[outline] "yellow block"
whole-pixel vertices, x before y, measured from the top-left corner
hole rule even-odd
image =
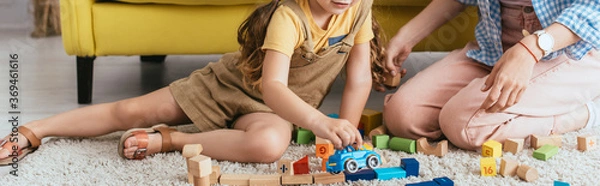
[[[491,157],[487,157],[485,158],[481,158],[480,161],[481,175],[484,176],[496,176],[497,174],[497,166],[495,158]]]
[[[369,134],[371,130],[372,130],[381,125],[382,125],[382,114],[381,112],[370,109],[365,108],[362,113],[360,120],[360,124],[361,122],[363,125],[364,130],[364,134]]]
[[[484,157],[501,157],[502,155],[502,144],[497,141],[493,140],[489,140],[483,144],[482,147],[482,154],[480,154]]]

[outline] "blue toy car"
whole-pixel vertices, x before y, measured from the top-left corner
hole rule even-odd
[[[375,152],[370,150],[366,150],[364,146],[357,150],[350,145],[341,150],[338,150],[332,155],[329,158],[326,165],[326,171],[332,173],[336,174],[345,171],[349,173],[353,173],[357,172],[361,168],[367,167],[372,169],[378,167],[381,163],[380,159],[380,155]]]

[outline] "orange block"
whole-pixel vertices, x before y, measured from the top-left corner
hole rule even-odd
[[[330,144],[316,144],[316,156],[322,158],[327,158],[332,155],[334,154],[335,150],[333,144],[329,143]]]

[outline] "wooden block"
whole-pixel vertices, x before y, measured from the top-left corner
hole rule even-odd
[[[522,151],[524,144],[524,139],[512,139],[508,138],[510,139],[506,139],[504,143],[504,151],[507,152],[511,152],[516,155],[518,153],[521,151]]]
[[[206,176],[202,177],[194,177],[194,186],[208,186],[212,185],[210,183],[210,178],[209,176]]]
[[[559,147],[563,146],[562,145],[562,137],[561,135],[557,135],[545,136],[543,137],[535,135],[531,135],[530,138],[530,144],[532,148],[537,149],[544,145],[549,144]]]
[[[393,76],[389,73],[383,73],[383,75],[384,79],[385,79],[383,84],[386,86],[393,88],[398,87],[400,84],[401,80],[401,76],[402,75],[398,74],[395,76]]]
[[[376,175],[373,169],[360,169],[358,172],[354,173],[349,173],[345,171],[343,173],[345,176],[346,181],[351,181],[366,180],[370,180],[377,179]]]
[[[328,160],[328,158],[323,158],[321,164],[321,170],[323,171],[327,171],[326,167]]]
[[[249,185],[252,186],[277,186],[281,185],[281,175],[277,174],[272,174],[270,175],[251,175],[249,181]]]
[[[209,176],[212,172],[211,158],[203,155],[197,155],[187,160],[188,168],[188,172],[195,176],[196,177],[202,177]]]
[[[316,173],[318,174],[313,174],[314,182],[316,184],[328,184],[341,183],[345,182],[345,178],[344,174],[340,174],[322,173]]]
[[[315,137],[315,136],[312,131],[305,129],[301,128],[297,130],[296,131],[296,143],[301,144],[309,144]]]
[[[448,142],[447,140],[443,140],[438,143],[436,147],[434,147],[430,146],[426,138],[421,138],[417,140],[417,151],[427,155],[434,155],[440,157],[444,156],[448,151]]]
[[[517,168],[517,173],[518,177],[528,182],[534,181],[538,179],[539,177],[538,171],[534,168],[530,167],[526,165],[520,165],[518,169]]]
[[[497,174],[497,166],[496,161],[494,157],[485,157],[480,159],[480,165],[481,175],[484,176],[496,176]]]
[[[334,147],[332,143],[327,143],[329,144],[316,144],[316,149],[315,153],[317,157],[323,158],[327,158],[335,153],[335,151]]]
[[[546,144],[541,147],[533,152],[533,157],[537,159],[546,161],[547,160],[553,156],[558,153],[559,148],[556,146],[548,144]]]
[[[389,142],[389,147],[391,150],[407,152],[408,153],[415,153],[417,150],[417,145],[415,140],[403,138],[395,137],[393,137]]]
[[[293,161],[292,160],[284,159],[277,161],[277,163],[278,173],[284,175],[292,175],[294,174],[293,163],[292,165]]]
[[[219,178],[221,175],[221,173],[220,166],[212,166],[212,173],[210,175],[210,183],[213,184],[217,184],[219,182]]]
[[[309,184],[314,184],[313,177],[311,174],[304,174],[302,175],[282,175],[282,177],[281,179],[282,185],[290,185]]]
[[[374,169],[375,174],[377,179],[380,180],[384,180],[399,179],[406,178],[406,172],[403,168],[399,167],[389,167],[385,168],[380,168]]]
[[[366,108],[365,108],[362,113],[360,120],[360,123],[362,123],[364,127],[364,132],[365,134],[369,134],[371,130],[375,129],[377,127],[382,125],[383,117],[382,118],[382,113],[378,111]]]
[[[519,165],[519,163],[515,160],[504,158],[501,161],[500,168],[500,172],[499,170],[500,175],[505,176],[503,177],[508,177],[516,175],[517,170]]]
[[[454,182],[450,179],[448,177],[444,176],[445,177],[434,178],[433,181],[434,181],[440,186],[454,186]]]
[[[401,161],[401,168],[403,168],[406,172],[406,176],[413,176],[418,177],[419,175],[419,162],[414,158],[402,158]]]
[[[388,149],[389,147],[390,136],[386,134],[380,134],[382,135],[377,135],[372,137],[372,141],[375,147],[379,149]]]
[[[252,175],[246,174],[222,174],[219,182],[222,185],[230,185],[247,186],[249,185],[249,181]]]
[[[309,174],[310,171],[309,166],[309,160],[308,156],[306,156],[292,163],[293,171],[295,175],[302,174]]]
[[[315,136],[315,144],[331,144],[333,143],[329,140]]]
[[[188,183],[193,185],[194,183],[194,178],[193,174],[192,174],[188,172],[187,177]]]
[[[501,157],[502,155],[502,144],[497,141],[493,140],[487,140],[482,146],[482,154],[480,154],[484,157]]]
[[[373,129],[368,133],[368,137],[371,138],[374,136],[379,135],[388,134],[388,131],[386,126],[382,124],[382,125],[379,126]]]
[[[203,148],[201,144],[186,144],[188,145],[184,145],[182,152],[182,156],[186,158],[187,159],[194,157],[198,155],[200,155],[203,150]]]
[[[596,137],[594,136],[578,136],[577,139],[578,146],[578,150],[582,151],[586,151],[595,148],[596,145],[597,147]]]

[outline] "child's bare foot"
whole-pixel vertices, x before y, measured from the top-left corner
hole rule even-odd
[[[159,133],[156,133],[152,134],[147,134],[148,139],[139,139],[134,136],[128,137],[125,141],[123,145],[124,145],[123,153],[127,159],[135,159],[135,155],[136,156],[144,151],[145,151],[145,155],[151,155],[160,152],[162,145],[162,137]],[[136,153],[137,150],[137,155]]]

